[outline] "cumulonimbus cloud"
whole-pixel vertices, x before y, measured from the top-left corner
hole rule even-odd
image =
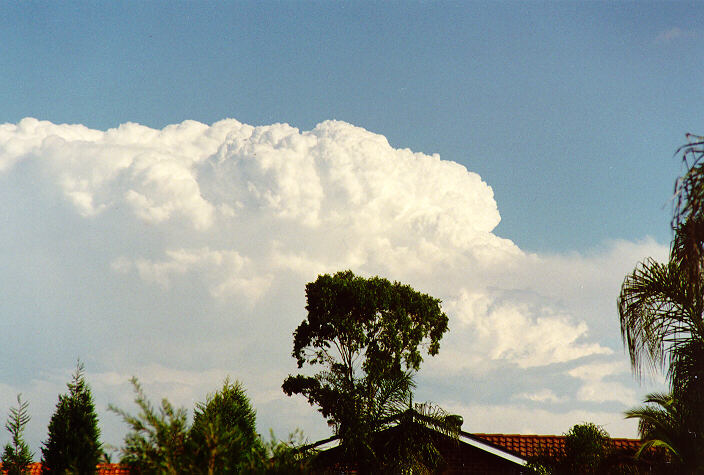
[[[530,258],[510,241],[491,233],[500,219],[491,188],[476,174],[437,156],[392,148],[384,137],[340,121],[327,121],[304,133],[284,123],[255,127],[230,119],[208,126],[191,120],[159,130],[131,123],[103,132],[80,126],[25,119],[19,123],[0,126],[0,169],[7,173],[22,160],[36,160],[79,214],[93,220],[113,208],[128,208],[136,221],[152,226],[168,224],[193,231],[182,243],[172,236],[160,256],[144,257],[138,249],[113,261],[112,270],[135,273],[147,283],[167,287],[173,279],[196,277],[206,282],[213,296],[255,300],[265,296],[274,276],[283,269],[309,276],[346,267],[427,281],[440,280],[443,272],[456,280],[436,287],[447,297],[446,306],[460,330],[466,326],[484,342],[491,342],[486,354],[493,359],[507,359],[525,367],[568,361],[589,355],[611,353],[607,347],[584,341],[589,325],[557,310],[548,299],[523,301],[517,292],[505,300],[506,292],[484,287],[479,281],[500,280],[502,271],[524,273]],[[464,288],[467,279],[474,287]]]
[[[122,320],[93,312],[82,336],[97,339],[101,327],[111,327],[110,340],[98,348],[95,358],[101,374],[123,374],[150,364],[187,365],[189,371],[225,370],[230,365],[247,368],[247,374],[256,375],[259,367],[282,379],[288,370],[290,335],[303,314],[302,288],[319,274],[349,268],[363,275],[380,275],[408,283],[443,300],[452,329],[443,342],[440,355],[427,363],[436,374],[470,377],[497,363],[527,371],[594,358],[614,358],[613,340],[605,340],[601,332],[612,327],[618,339],[613,307],[619,276],[632,267],[634,256],[663,248],[655,243],[613,243],[593,255],[539,255],[526,253],[509,240],[493,234],[500,217],[491,187],[461,165],[432,155],[391,147],[385,137],[344,122],[327,121],[306,132],[282,123],[255,127],[230,118],[210,125],[188,121],[158,130],[131,123],[105,131],[26,118],[17,124],[0,124],[0,176],[9,187],[38,183],[57,192],[84,231],[40,229],[40,234],[61,233],[59,241],[76,240],[69,247],[46,246],[63,254],[52,269],[66,281],[80,267],[85,282],[104,282],[88,296],[88,308],[105,308]],[[269,403],[281,382],[255,383],[259,396]],[[54,304],[66,316],[76,312],[77,300],[58,295]],[[20,268],[11,256],[30,253],[13,240],[13,248],[1,262]],[[13,186],[13,174],[30,173],[30,177]],[[553,392],[530,401],[554,401]],[[41,212],[54,206],[48,202],[34,204]],[[18,212],[10,226],[25,226]],[[578,401],[577,395],[560,397],[560,401]],[[78,356],[65,349],[68,364]],[[44,221],[35,219],[30,226],[41,228]],[[581,377],[561,372],[567,380]],[[435,400],[452,399],[449,395],[438,395]]]

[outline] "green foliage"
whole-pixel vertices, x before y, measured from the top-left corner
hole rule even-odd
[[[436,473],[446,464],[436,445],[438,434],[457,440],[463,419],[459,416],[447,414],[441,407],[428,403],[414,405],[394,416],[395,426],[387,432],[389,434],[379,452],[379,463],[384,473],[419,474],[427,474]]]
[[[440,340],[447,329],[448,319],[441,309],[439,300],[414,290],[409,286],[377,277],[367,279],[356,276],[350,270],[331,275],[320,275],[316,281],[306,285],[307,317],[294,332],[293,356],[301,369],[305,364],[324,369],[313,376],[300,375],[288,377],[281,387],[287,395],[303,394],[311,405],[317,405],[321,413],[334,427],[346,451],[359,460],[374,459],[369,443],[370,435],[380,427],[380,421],[408,398],[413,387],[411,373],[418,370],[422,361],[421,348],[425,348],[429,355],[437,355]]]
[[[582,423],[574,426],[564,435],[565,439],[564,451],[560,454],[543,454],[529,460],[528,467],[532,473],[546,475],[594,474],[621,473],[621,468],[611,458],[612,450],[611,441],[608,433],[601,427],[592,423]]]
[[[398,416],[405,410],[415,388],[414,376],[410,371],[383,378],[378,378],[374,384],[367,383],[369,378],[363,378],[358,386],[360,390],[357,397],[348,397],[343,403],[342,419],[346,423],[340,423],[334,428],[342,443],[343,459],[355,461],[356,465],[364,470],[382,465],[387,452],[383,451],[379,453],[373,443],[375,433],[398,423]]]
[[[297,360],[299,368],[305,364],[327,364],[330,345],[335,345],[342,363],[349,369],[352,359],[364,353],[366,357],[360,362],[363,372],[370,375],[401,371],[402,361],[406,368],[418,370],[422,357],[418,348],[422,342],[427,343],[428,354],[437,355],[440,340],[447,329],[447,317],[441,310],[439,300],[415,291],[409,286],[377,277],[367,279],[355,276],[350,270],[333,275],[322,275],[314,282],[306,285],[308,318],[295,330],[293,355]]]
[[[700,343],[698,336],[694,341],[696,330],[701,324],[703,299],[701,294],[690,292],[685,272],[677,261],[672,260],[664,264],[648,258],[624,279],[618,301],[622,337],[630,355],[632,366],[638,374],[644,367],[656,369],[667,363],[675,367],[687,358],[679,358],[686,355],[683,347],[693,341]]]
[[[109,409],[121,416],[131,429],[125,437],[125,446],[121,449],[122,455],[121,462],[127,464],[135,473],[158,473],[173,474],[188,473],[191,465],[191,459],[188,447],[188,427],[186,410],[182,408],[176,409],[164,398],[158,411],[150,403],[137,379],[133,377],[130,381],[134,388],[136,395],[135,402],[141,411],[136,417],[110,404]]]
[[[643,416],[645,421],[656,411],[661,411],[661,421],[679,424],[679,428],[672,427],[672,433],[688,434],[693,446],[684,453],[668,449],[669,444],[660,445],[672,452],[684,466],[695,466],[704,456],[704,138],[688,135],[689,143],[679,150],[687,170],[677,181],[675,187],[675,208],[672,223],[674,234],[668,261],[662,264],[650,259],[638,265],[634,271],[624,279],[618,301],[622,338],[629,352],[632,366],[637,375],[645,368],[652,369],[666,368],[672,401],[668,403],[663,399],[647,397],[646,402],[656,405],[628,412],[630,418]],[[646,429],[649,422],[644,422]]]
[[[97,417],[89,388],[84,377],[84,367],[79,361],[71,382],[67,384],[69,390],[68,394],[60,395],[56,410],[51,419],[48,430],[48,440],[43,444],[42,451],[43,471],[50,473],[63,473],[67,472],[84,474],[95,473],[102,452],[99,440],[100,434]]]
[[[190,431],[190,443],[193,448],[195,465],[199,467],[208,467],[208,473],[229,473],[238,472],[254,458],[258,457],[262,449],[260,440],[256,432],[256,415],[242,385],[238,382],[232,383],[226,379],[221,390],[210,396],[205,403],[199,403],[195,410],[193,425]]]
[[[129,466],[133,473],[196,474],[252,473],[260,474],[307,473],[307,452],[301,451],[294,436],[301,436],[297,431],[287,442],[275,442],[263,443],[255,430],[255,412],[251,405],[244,388],[239,382],[231,383],[229,378],[225,380],[221,389],[207,398],[206,402],[196,405],[193,423],[189,428],[186,409],[175,409],[167,399],[163,399],[159,408],[155,410],[135,377],[131,381],[136,394],[135,401],[140,410],[136,417],[112,405],[108,408],[121,416],[130,428],[121,451],[121,462]]]
[[[316,453],[314,450],[304,448],[305,439],[303,434],[299,429],[288,435],[287,441],[282,441],[277,439],[272,431],[270,431],[270,440],[262,443],[259,456],[250,460],[247,466],[243,466],[240,473],[249,473],[263,475],[272,475],[305,474],[310,473],[311,469],[311,463]]]
[[[584,423],[573,426],[565,435],[565,457],[562,463],[570,473],[600,473],[601,468],[605,462],[610,451],[610,439],[609,435],[603,428],[592,423]]]
[[[350,457],[350,451],[341,445],[319,453],[313,461],[315,467],[321,474],[333,468],[337,471],[354,471],[358,473],[383,473],[420,474],[441,473],[448,467],[437,444],[445,446],[452,443],[459,444],[458,440],[462,423],[461,416],[447,414],[443,409],[430,403],[414,404],[408,400],[404,409],[382,420],[382,429],[370,435],[367,441],[368,453],[360,453],[354,458]]]
[[[12,437],[12,442],[5,445],[4,451],[1,458],[3,469],[9,475],[21,475],[26,473],[28,466],[32,461],[33,455],[23,437],[24,428],[30,419],[28,412],[28,402],[21,400],[21,395],[17,395],[17,408],[10,408],[10,413],[7,421],[5,427]]]
[[[637,455],[639,458],[652,447],[660,447],[671,455],[673,465],[679,467],[680,472],[699,473],[704,472],[704,456],[701,445],[687,427],[691,426],[685,419],[691,416],[688,408],[670,394],[658,393],[653,393],[646,396],[643,406],[626,411],[626,418],[638,418],[638,429],[640,437],[644,442]]]

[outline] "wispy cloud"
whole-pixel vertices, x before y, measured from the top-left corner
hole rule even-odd
[[[566,398],[562,397],[558,397],[552,390],[548,389],[544,389],[542,390],[530,393],[521,393],[516,395],[513,399],[524,399],[536,402],[541,402],[558,403],[566,401]]]
[[[655,41],[658,43],[667,43],[678,40],[683,39],[689,39],[697,37],[697,32],[693,30],[682,29],[678,27],[674,27],[667,30],[661,32],[656,36]]]

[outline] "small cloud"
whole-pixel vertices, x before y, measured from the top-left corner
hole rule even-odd
[[[612,381],[613,377],[628,372],[628,367],[623,361],[613,361],[609,362],[586,364],[570,370],[567,374],[577,379],[582,380],[583,384],[578,391],[577,396],[579,400],[584,401],[601,403],[609,401],[613,401],[621,403],[625,405],[632,405],[638,402],[633,388],[627,387],[620,381]]]
[[[523,393],[519,394],[514,397],[516,399],[525,399],[536,402],[550,402],[555,403],[564,402],[566,398],[561,398],[556,395],[552,390],[548,389],[544,389],[539,391],[531,393]]]
[[[675,40],[682,39],[688,39],[695,38],[697,35],[695,31],[691,30],[684,30],[678,27],[674,27],[670,29],[659,33],[654,41],[657,43],[668,43]]]

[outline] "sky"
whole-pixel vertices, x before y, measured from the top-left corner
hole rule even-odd
[[[106,410],[108,403],[136,412],[128,379],[136,375],[154,402],[164,397],[191,410],[229,376],[243,383],[257,411],[258,431],[283,436],[300,427],[311,441],[330,435],[325,421],[300,397],[285,397],[279,385],[297,367],[291,355],[293,330],[305,317],[305,285],[320,274],[349,269],[362,276],[381,275],[442,299],[450,327],[437,357],[426,357],[417,379],[416,400],[428,400],[463,416],[465,431],[560,434],[581,421],[600,423],[613,436],[636,436],[635,423],[623,420],[623,411],[638,404],[649,390],[662,388],[662,375],[634,378],[620,338],[616,300],[622,280],[642,259],[667,257],[674,181],[683,168],[675,154],[688,132],[701,133],[704,69],[696,52],[704,47],[703,6],[695,2],[173,2],[28,2],[4,2],[0,8],[0,227],[0,414],[7,412],[20,392],[30,404],[29,443],[38,455],[52,411],[80,357],[93,392],[105,443],[118,447],[128,427]]]

